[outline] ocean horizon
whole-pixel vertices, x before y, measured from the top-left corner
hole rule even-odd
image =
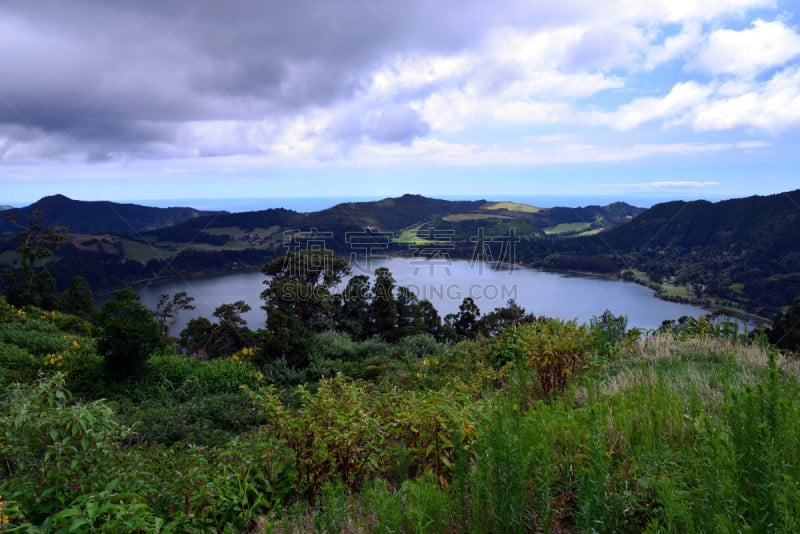
[[[281,208],[302,212],[313,212],[323,210],[342,203],[377,201],[388,197],[387,196],[288,197],[219,198],[136,200],[124,201],[148,206],[165,207],[190,207],[201,210],[216,211],[242,212]],[[542,195],[501,195],[495,196],[431,195],[424,196],[446,200],[485,200],[489,202],[507,201],[527,204],[541,208],[564,207],[583,207],[591,205],[606,205],[616,202],[625,202],[636,207],[649,208],[656,204],[676,200],[697,200],[702,199],[714,202],[724,198],[701,197],[637,196],[618,196]]]
[[[115,202],[157,207],[189,207],[204,211],[227,211],[233,213],[282,208],[305,213],[323,210],[342,203],[377,201],[388,197],[384,195],[372,196],[330,196],[296,197],[257,197],[201,198],[141,199],[108,199]],[[446,200],[485,200],[489,202],[499,202],[508,201],[531,205],[541,208],[566,207],[572,208],[599,205],[603,206],[616,202],[623,202],[641,208],[649,208],[658,203],[679,200],[689,201],[702,199],[714,202],[724,200],[729,197],[688,196],[684,195],[667,196],[662,193],[658,195],[622,195],[618,196],[562,195],[435,195],[425,194],[424,196]],[[0,205],[17,208],[29,206],[34,203],[14,202],[0,203]],[[88,200],[75,197],[69,197],[75,200]]]

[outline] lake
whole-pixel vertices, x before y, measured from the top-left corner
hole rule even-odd
[[[417,258],[370,259],[364,264],[352,264],[353,275],[372,274],[377,267],[387,267],[392,273],[398,285],[408,286],[420,299],[430,299],[442,316],[456,312],[464,297],[472,297],[483,315],[503,305],[512,298],[527,311],[538,315],[587,322],[607,309],[616,315],[628,316],[628,327],[657,328],[664,320],[707,313],[702,307],[664,301],[657,298],[651,289],[629,281],[548,272],[517,266],[494,269],[488,264],[463,260],[428,260]],[[191,318],[202,316],[212,319],[213,310],[221,304],[244,300],[254,309],[244,316],[252,330],[263,327],[266,317],[260,297],[266,278],[261,272],[235,272],[227,274],[155,283],[138,289],[143,305],[154,309],[161,294],[185,291],[194,298],[195,310],[183,312],[173,334],[180,332]]]

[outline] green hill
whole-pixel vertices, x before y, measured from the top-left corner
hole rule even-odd
[[[18,217],[24,220],[35,211],[41,211],[44,216],[43,223],[48,226],[67,226],[71,232],[89,234],[101,234],[134,235],[142,231],[171,226],[186,220],[200,216],[203,212],[188,207],[160,208],[106,201],[84,201],[74,200],[62,195],[53,195],[41,199],[30,206],[5,210],[4,214]],[[0,234],[16,232],[17,228],[4,218],[0,220]]]
[[[632,269],[646,273],[650,283],[665,290],[668,285],[675,299],[683,292],[684,298],[707,299],[720,298],[740,304],[747,311],[769,316],[789,305],[800,289],[800,190],[769,196],[756,196],[713,203],[705,201],[684,202],[680,201],[657,204],[625,224],[611,228],[599,235],[545,243],[531,243],[522,253],[523,259],[545,265],[551,263],[566,266],[592,258],[613,270]]]

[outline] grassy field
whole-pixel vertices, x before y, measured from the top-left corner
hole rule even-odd
[[[581,232],[571,237],[579,237],[596,235],[604,231],[606,229],[604,228],[594,228],[596,229],[592,229]]]
[[[221,235],[228,235],[232,236],[241,235],[245,233],[243,229],[237,226],[228,226],[226,227],[212,227],[203,229],[202,231],[207,234],[216,236]]]
[[[577,234],[588,230],[591,225],[590,223],[580,222],[574,223],[563,223],[553,227],[545,228],[544,233],[548,235]]]
[[[536,213],[542,211],[542,209],[531,205],[509,202],[498,202],[494,203],[488,203],[480,207],[480,209],[491,210],[505,210],[517,212]]]
[[[217,236],[218,235],[241,236],[245,234],[254,235],[263,238],[271,236],[280,230],[280,226],[275,225],[267,228],[258,227],[248,231],[238,226],[216,227],[207,228],[203,230],[204,233]]]
[[[124,238],[120,238],[120,242],[124,254],[126,258],[144,263],[152,259],[157,259],[161,260],[169,258],[175,255],[175,251],[168,250],[144,243]]]
[[[435,241],[428,239],[418,237],[418,233],[425,224],[420,224],[404,229],[394,240],[395,243],[420,245],[431,244],[435,242]]]
[[[459,222],[476,220],[497,219],[511,219],[511,217],[507,216],[491,214],[451,214],[443,217],[442,216],[442,220],[449,222]]]
[[[250,233],[264,238],[272,236],[281,230],[281,227],[277,225],[272,226],[267,228],[262,228],[258,227],[253,229]]]

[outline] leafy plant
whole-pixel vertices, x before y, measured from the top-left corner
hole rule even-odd
[[[64,375],[57,373],[29,385],[13,385],[0,407],[0,440],[3,444],[2,455],[3,482],[0,482],[0,494],[18,503],[27,513],[27,519],[38,522],[48,515],[64,508],[76,497],[102,487],[109,483],[108,464],[112,463],[121,441],[129,432],[117,422],[110,407],[102,401],[83,404],[69,404],[70,394],[64,388]]]
[[[553,319],[544,320],[520,325],[518,329],[518,342],[527,358],[527,365],[536,370],[545,398],[550,398],[554,392],[563,392],[566,388],[570,377],[579,370],[584,361],[585,354],[591,340],[591,336],[585,326],[578,326],[576,321],[564,321]]]

